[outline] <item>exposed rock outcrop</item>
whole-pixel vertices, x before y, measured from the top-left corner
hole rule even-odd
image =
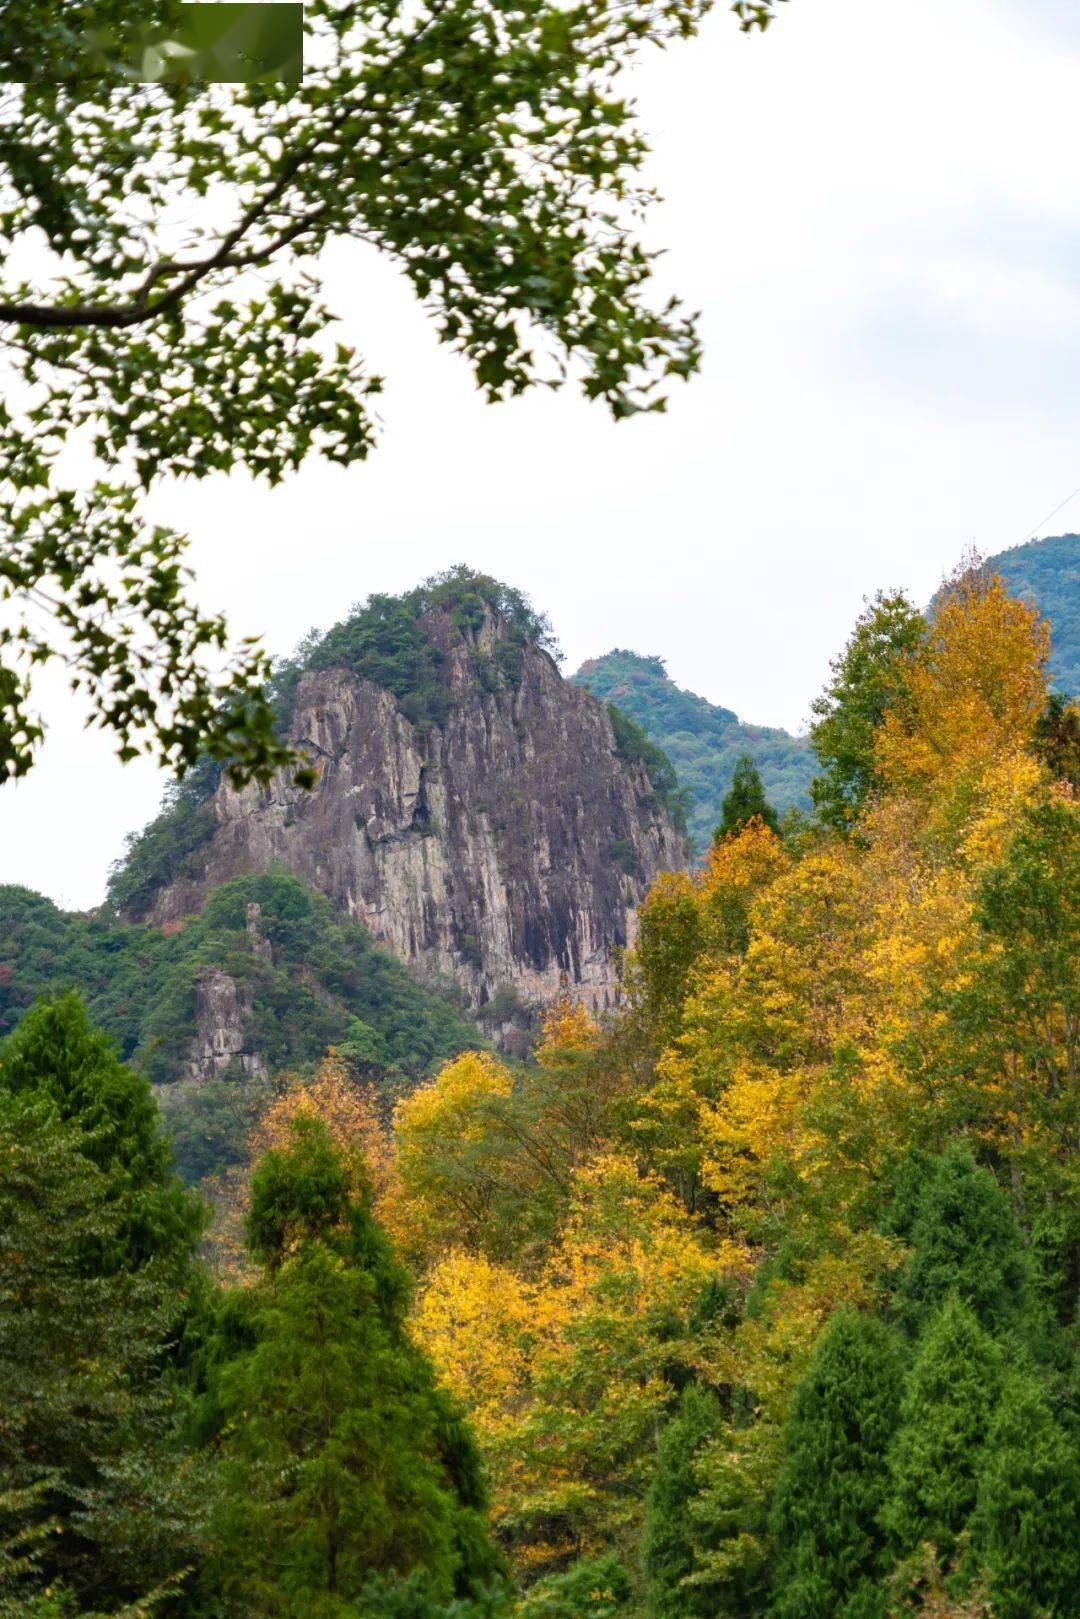
[[[515,679],[490,676],[503,625],[489,612],[479,628],[460,630],[445,613],[431,612],[422,622],[425,633],[442,648],[441,676],[451,697],[445,723],[413,726],[390,691],[341,668],[304,673],[296,691],[289,735],[318,764],[318,785],[306,792],[282,772],[267,788],[218,786],[211,803],[214,830],[199,855],[198,872],[158,891],[147,920],[166,926],[199,909],[210,888],[281,861],[423,972],[456,979],[474,1009],[516,996],[531,1006],[567,989],[602,1011],[617,994],[613,952],[632,942],[636,907],[656,874],[688,863],[688,848],[641,766],[620,756],[605,705],[562,679],[553,658],[534,644],[523,646]]]
[[[215,966],[207,966],[200,971],[196,984],[196,1034],[190,1059],[190,1078],[201,1079],[232,1069],[252,1077],[265,1073],[264,1059],[252,1042],[250,1028],[253,1006],[250,990],[239,985],[230,974]]]

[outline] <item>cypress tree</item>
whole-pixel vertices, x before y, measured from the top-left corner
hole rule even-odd
[[[846,1309],[834,1315],[818,1341],[805,1374],[794,1394],[785,1432],[784,1458],[771,1512],[775,1555],[772,1614],[779,1619],[866,1619],[880,1611],[876,1589],[882,1572],[884,1541],[878,1519],[888,1486],[887,1453],[899,1416],[901,1377],[898,1355],[891,1331],[880,1320]]]
[[[109,1225],[109,1250],[98,1254],[94,1262],[100,1266],[137,1267],[152,1261],[186,1267],[203,1226],[203,1209],[172,1171],[172,1151],[163,1132],[154,1098],[145,1079],[122,1062],[108,1037],[90,1024],[84,1005],[74,992],[53,1001],[39,1000],[0,1047],[0,1088],[14,1094],[35,1094],[51,1099],[61,1120],[71,1123],[79,1133],[80,1151],[105,1174],[104,1188],[117,1216]]]
[[[975,1506],[978,1471],[1000,1384],[1000,1354],[967,1305],[954,1296],[947,1300],[924,1332],[905,1390],[901,1424],[892,1454],[890,1491],[883,1517],[898,1555],[906,1556],[928,1541],[946,1566],[953,1558]]]
[[[178,1406],[168,1364],[170,1337],[184,1305],[175,1286],[175,1266],[123,1266],[112,1262],[126,1247],[128,1208],[111,1175],[86,1156],[86,1137],[77,1119],[61,1119],[56,1103],[40,1090],[11,1093],[0,1088],[0,1453],[0,1544],[25,1550],[0,1562],[0,1599],[33,1602],[33,1593],[50,1587],[67,1613],[64,1591],[97,1610],[136,1599],[190,1564],[198,1541],[200,1467],[182,1454],[178,1432]]]
[[[741,756],[735,765],[731,788],[721,802],[721,821],[713,836],[720,838],[737,832],[755,817],[760,819],[774,832],[778,830],[779,822],[775,811],[767,800],[761,778],[751,756],[747,754]]]
[[[689,1507],[699,1488],[694,1465],[702,1445],[719,1430],[720,1410],[715,1394],[693,1381],[683,1390],[676,1414],[663,1429],[657,1449],[657,1462],[647,1498],[642,1545],[643,1567],[647,1584],[647,1612],[651,1619],[709,1619],[714,1606],[703,1590],[683,1586],[684,1579],[693,1572],[694,1558]]]
[[[988,1170],[977,1166],[967,1146],[954,1144],[927,1165],[909,1231],[903,1232],[913,1249],[900,1277],[899,1301],[902,1320],[916,1333],[953,1293],[966,1304],[986,1331],[995,1334],[1018,1327],[1031,1306],[1028,1266],[1011,1204]]]
[[[979,1475],[977,1503],[972,1525],[973,1544],[981,1572],[986,1575],[996,1619],[1026,1619],[1037,1613],[1052,1619],[1073,1619],[1080,1614],[1080,1462],[1075,1444],[1056,1421],[1042,1387],[1034,1376],[1016,1371],[1007,1380],[992,1421]]]
[[[408,1284],[370,1213],[359,1170],[337,1151],[319,1120],[295,1120],[287,1148],[268,1153],[254,1173],[248,1226],[250,1247],[264,1267],[249,1313],[250,1340],[219,1374],[225,1436],[210,1575],[230,1613],[325,1619],[350,1614],[374,1574],[416,1575],[426,1596],[436,1601],[467,1593],[497,1573],[499,1564],[483,1526],[483,1486],[473,1444],[404,1331]]]

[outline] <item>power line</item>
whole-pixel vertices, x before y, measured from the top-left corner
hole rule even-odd
[[[1037,534],[1039,530],[1068,505],[1080,492],[1080,485],[1071,494],[1034,526],[1018,544],[1025,544]]]

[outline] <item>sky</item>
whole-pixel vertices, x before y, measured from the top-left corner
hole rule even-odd
[[[648,176],[664,197],[646,230],[661,259],[657,291],[676,291],[703,314],[704,371],[672,397],[668,415],[619,423],[566,390],[490,407],[479,398],[464,362],[444,347],[396,271],[359,244],[332,248],[326,262],[328,300],[371,368],[386,376],[380,447],[366,464],[344,471],[312,464],[275,492],[236,476],[157,490],[154,514],[189,533],[199,599],[285,655],[312,626],[328,627],[371,591],[399,591],[461,560],[522,588],[551,618],[570,670],[616,645],[663,656],[673,679],[753,722],[800,729],[867,594],[898,585],[923,602],[969,546],[989,554],[1037,534],[1080,529],[1080,496],[1049,517],[1080,483],[1080,201],[1074,103],[1080,67],[1080,6],[1059,0],[791,0],[765,36],[745,37],[721,10],[697,39],[643,60],[632,83],[653,148]],[[95,905],[123,841],[154,814],[165,778],[145,761],[121,767],[54,674],[37,687],[50,737],[27,780],[0,790],[0,882],[21,882],[74,909]]]

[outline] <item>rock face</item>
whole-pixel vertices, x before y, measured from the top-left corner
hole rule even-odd
[[[196,985],[196,1020],[197,1032],[191,1056],[191,1079],[201,1079],[235,1068],[248,1075],[255,1076],[265,1073],[265,1065],[261,1053],[252,1047],[250,1025],[253,1008],[250,992],[238,985],[231,975],[214,965],[201,969]]]
[[[566,989],[599,1011],[612,1005],[616,995],[615,950],[632,942],[635,909],[656,874],[687,864],[689,848],[653,789],[643,766],[620,757],[605,706],[562,678],[551,656],[530,643],[522,649],[517,680],[484,680],[504,627],[491,612],[477,629],[454,630],[446,614],[431,612],[422,622],[425,633],[441,646],[451,705],[445,723],[419,728],[406,719],[390,691],[339,668],[316,669],[301,676],[289,735],[319,765],[317,786],[307,792],[281,773],[267,788],[219,786],[211,802],[214,832],[199,854],[198,872],[158,891],[147,920],[166,927],[199,909],[209,889],[230,878],[282,862],[424,973],[456,979],[472,1007],[539,1003]]]

